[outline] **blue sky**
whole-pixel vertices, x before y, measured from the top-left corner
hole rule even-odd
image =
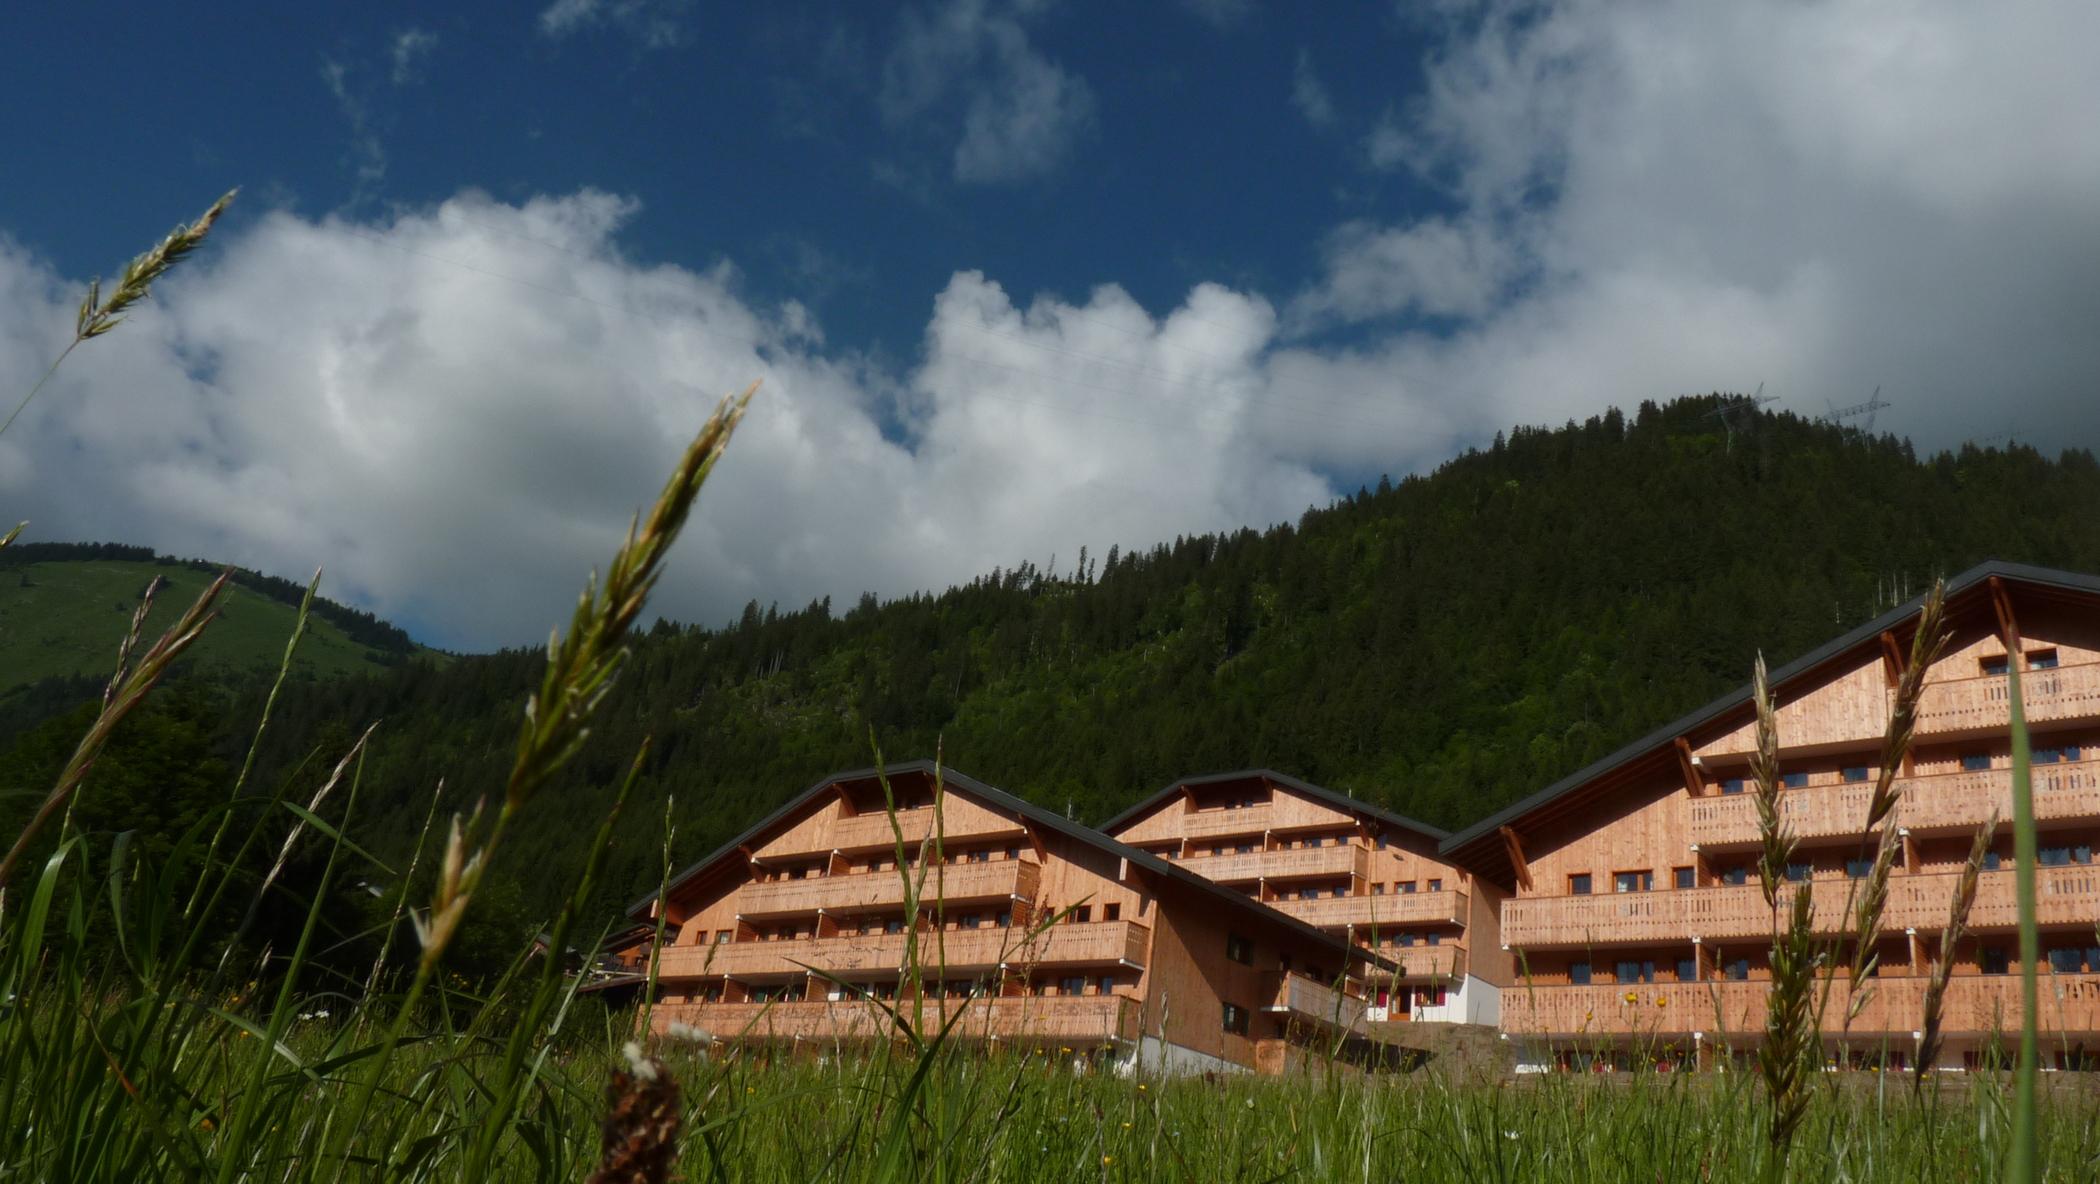
[[[72,275],[110,267],[131,241],[166,229],[174,196],[190,203],[235,181],[246,187],[241,217],[266,206],[373,218],[477,188],[504,202],[594,186],[642,203],[619,240],[634,257],[701,268],[732,260],[756,299],[800,298],[822,317],[830,340],[911,356],[937,291],[955,270],[979,269],[1017,290],[1080,296],[1113,281],[1151,309],[1169,308],[1205,279],[1266,291],[1293,290],[1316,277],[1318,239],[1340,219],[1441,211],[1453,203],[1413,176],[1370,168],[1363,138],[1383,114],[1417,98],[1430,27],[1376,6],[1333,6],[1319,19],[1248,4],[985,9],[986,19],[1008,20],[1079,96],[1076,110],[1054,111],[1009,171],[958,176],[957,151],[974,89],[999,84],[997,60],[928,65],[927,97],[899,115],[910,67],[899,44],[917,30],[938,38],[945,15],[939,7],[621,4],[600,0],[561,32],[510,5],[292,5],[269,13],[233,6],[139,12],[117,22],[86,8],[27,12],[0,88],[33,131],[13,152],[65,184],[9,187],[6,228]],[[1324,103],[1316,127],[1292,98],[1304,73]]]
[[[243,194],[208,246],[119,332],[84,347],[0,443],[0,503],[39,539],[121,539],[296,577],[326,564],[329,592],[459,649],[539,639],[716,398],[760,378],[763,391],[658,597],[671,616],[720,622],[745,603],[904,594],[1008,566],[1288,519],[1382,473],[1420,472],[1516,423],[1555,423],[1682,394],[1763,386],[1784,408],[1810,415],[1884,391],[1878,426],[1933,449],[2005,434],[2049,449],[2100,444],[2100,82],[2100,7],[2066,0],[1984,12],[1958,2],[1880,5],[1504,0],[1312,6],[1217,0],[1115,6],[1055,0],[927,0],[903,5],[733,6],[647,0],[554,0],[517,7],[320,5],[123,12],[37,6],[12,15],[0,62],[11,184],[0,190],[0,382],[26,387],[66,342],[81,287],[236,183]]]

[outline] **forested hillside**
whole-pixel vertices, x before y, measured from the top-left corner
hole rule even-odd
[[[1270,765],[1453,828],[1533,790],[1744,680],[1754,651],[1782,660],[1986,557],[2100,571],[2100,466],[2084,451],[2049,459],[2026,447],[1917,458],[1907,444],[1780,416],[1760,416],[1725,440],[1706,397],[1551,429],[1520,429],[1425,476],[1384,484],[1270,530],[1188,538],[1143,552],[1088,555],[1073,571],[1001,570],[940,594],[789,610],[753,605],[729,628],[657,626],[601,711],[587,754],[535,803],[506,841],[508,907],[547,909],[643,736],[656,738],[639,803],[628,813],[608,876],[607,907],[654,886],[666,797],[675,795],[676,859],[694,859],[826,772],[872,763],[871,734],[893,760],[944,753],[958,769],[1093,822],[1183,774]],[[441,670],[411,663],[364,677],[299,685],[280,703],[261,767],[275,777],[309,757],[331,759],[365,723],[381,720],[352,825],[384,851],[404,850],[443,778],[448,810],[500,790],[526,693],[543,660],[536,650],[462,659]],[[229,737],[253,724],[260,690],[221,704]]]

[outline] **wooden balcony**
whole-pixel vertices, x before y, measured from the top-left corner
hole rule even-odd
[[[1260,1010],[1282,1015],[1292,1020],[1351,1031],[1363,1024],[1367,1005],[1364,1000],[1336,991],[1329,985],[1295,972],[1274,972],[1264,977],[1264,993],[1267,1000]]]
[[[1150,930],[1140,923],[1121,921],[1055,925],[1033,935],[1019,927],[894,934],[861,935],[671,947],[663,950],[660,971],[664,978],[711,977],[786,979],[817,969],[842,977],[893,976],[903,969],[909,944],[922,972],[931,976],[945,971],[975,972],[1004,967],[1104,965],[1144,966],[1149,954]]]
[[[1996,808],[2002,821],[2012,819],[2010,769],[1995,769],[1899,779],[1901,825],[1920,834],[1972,832]],[[1807,787],[1782,791],[1781,808],[1786,825],[1798,837],[1809,840],[1862,835],[1872,782]],[[2035,813],[2038,821],[2087,820],[2100,815],[2100,760],[2034,766],[2033,775]],[[1759,844],[1755,804],[1749,792],[1692,799],[1688,805],[1688,840],[1706,850],[1748,850]]]
[[[1686,943],[1696,937],[1708,942],[1769,938],[1774,921],[1757,884],[1739,886],[1600,895],[1520,898],[1504,902],[1502,932],[1504,944],[1517,949],[1579,948],[1616,945]],[[1892,876],[1882,924],[1885,933],[1900,934],[1907,928],[1929,933],[1945,926],[1958,874],[1948,873]],[[2090,924],[2100,913],[2100,872],[2092,864],[2037,868],[2038,922],[2043,925]],[[2012,870],[1983,873],[1968,924],[1973,931],[2009,928],[2017,923]],[[1822,879],[1813,884],[1817,932],[1834,933],[1851,928],[1850,904],[1858,881]]]
[[[1221,855],[1192,855],[1179,862],[1191,872],[1220,883],[1243,883],[1263,879],[1307,878],[1349,876],[1364,877],[1368,875],[1370,848],[1360,843],[1350,842],[1319,847],[1284,850],[1267,850]]]
[[[2009,723],[2009,676],[1995,675],[1928,683],[1921,696],[1914,729],[1920,735],[1975,732],[2006,728]],[[2049,669],[2022,672],[2023,711],[2029,724],[2100,716],[2100,663],[2088,663]]]
[[[1266,833],[1273,825],[1275,810],[1271,803],[1263,803],[1243,808],[1220,808],[1188,811],[1181,816],[1181,833],[1190,840]]]
[[[1465,924],[1470,895],[1461,891],[1411,893],[1273,900],[1267,903],[1278,910],[1323,930],[1355,926],[1359,930],[1387,932],[1408,926],[1426,924]]]
[[[821,837],[823,845],[793,851],[784,847],[771,852],[773,860],[798,859],[840,851],[894,851],[899,831],[907,853],[913,852],[934,833],[936,812],[930,805],[897,811],[894,831],[889,813],[879,810],[834,818],[826,829],[812,833]],[[1025,838],[1026,832],[1022,825],[1001,819],[1005,825],[993,831],[972,830],[967,836],[972,841]],[[956,830],[951,816],[946,837],[952,842],[964,838]]]
[[[1137,1037],[1137,1001],[1122,995],[1054,997],[1023,996],[961,1000],[925,1000],[918,1009],[909,1001],[893,1004],[927,1036],[938,1031],[949,1015],[963,1013],[951,1032],[951,1038],[1027,1042],[1059,1041],[1079,1050]],[[893,1020],[870,1001],[833,1002],[719,1003],[658,1006],[652,1020],[660,1033],[677,1021],[723,1041],[846,1041],[895,1038],[898,1034]]]
[[[812,914],[821,909],[836,912],[850,912],[904,905],[906,892],[905,876],[894,870],[748,883],[737,889],[736,906],[739,917],[754,919]],[[1025,859],[953,864],[906,870],[923,906],[940,899],[951,905],[968,900],[1033,899],[1040,873],[1039,864]]]
[[[1399,980],[1406,983],[1452,982],[1466,975],[1467,955],[1464,947],[1448,944],[1434,946],[1419,945],[1404,947],[1381,945],[1374,951],[1400,966]],[[1385,983],[1392,980],[1391,972],[1362,966],[1361,976],[1366,982]]]
[[[1522,982],[1501,991],[1502,1025],[1508,1032],[1567,1037],[1619,1035],[1685,1036],[1695,1031],[1739,1045],[1759,1041],[1765,1025],[1768,982],[1717,982],[1526,987]],[[1951,1034],[2017,1030],[2020,982],[2017,975],[1959,976],[1951,979],[1944,1007],[1944,1029]],[[1872,981],[1866,1002],[1848,1030],[1851,1038],[1899,1037],[1906,1050],[1922,1021],[1924,976],[1884,976]],[[2044,1035],[2065,1034],[2088,1038],[2100,1032],[2100,974],[2052,975],[2045,970],[2041,976],[2040,1025]],[[1843,981],[1833,986],[1823,1028],[1831,1037],[1845,1032],[1844,1018],[1852,1003]]]

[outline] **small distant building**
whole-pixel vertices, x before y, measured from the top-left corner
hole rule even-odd
[[[1377,951],[1306,923],[1247,895],[953,771],[918,762],[887,769],[888,794],[874,769],[829,776],[673,880],[661,903],[653,893],[632,905],[631,917],[649,925],[663,908],[668,934],[658,962],[659,997],[650,1015],[659,1032],[680,1023],[724,1042],[823,1049],[895,1038],[887,1006],[929,1035],[951,1020],[950,1039],[1094,1058],[1108,1068],[1176,1072],[1281,1069],[1312,1054],[1375,1064],[1386,1051],[1363,1038],[1363,983],[1398,967]]]
[[[1180,780],[1103,825],[1110,836],[1234,890],[1361,948],[1379,953],[1391,967],[1359,961],[1357,987],[1370,1005],[1374,1021],[1498,1023],[1501,987],[1510,981],[1511,963],[1496,937],[1503,891],[1443,860],[1436,851],[1446,832],[1362,801],[1266,768]]]

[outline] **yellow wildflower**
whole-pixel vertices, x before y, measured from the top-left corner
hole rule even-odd
[[[1638,996],[1636,992],[1629,991],[1624,995],[1624,1001],[1630,1005],[1638,1003]]]

